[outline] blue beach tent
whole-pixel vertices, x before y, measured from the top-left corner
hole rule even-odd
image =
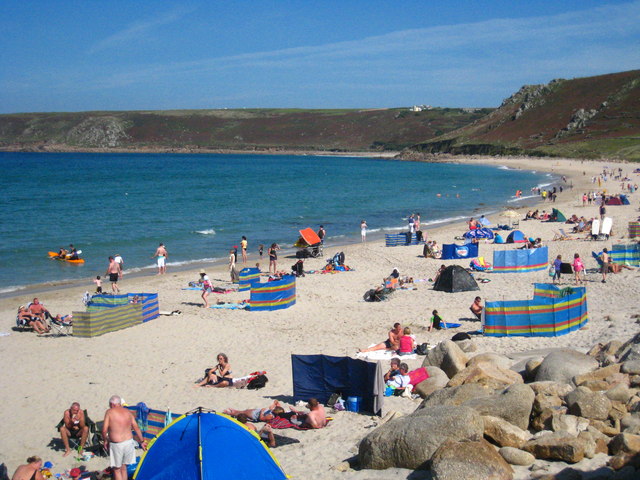
[[[133,476],[134,480],[216,480],[223,479],[246,480],[278,480],[287,478],[274,456],[255,432],[250,431],[237,421],[229,416],[199,408],[180,417],[167,426],[155,439],[151,441]]]
[[[504,244],[505,242],[504,238],[500,234],[496,234],[494,239],[494,243],[497,244]]]
[[[519,230],[513,230],[508,236],[506,242],[507,243],[523,243],[527,241],[527,240],[524,234]]]

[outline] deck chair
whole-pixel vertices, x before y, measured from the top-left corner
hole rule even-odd
[[[17,314],[16,316],[16,325],[15,330],[20,331],[33,331],[33,327],[25,320],[27,319],[21,319]]]
[[[596,240],[597,240],[598,236],[600,232],[600,220],[598,219],[594,219],[592,223],[591,234],[591,239]]]
[[[561,229],[558,231],[554,231],[554,236],[552,240],[553,241],[568,240],[571,238],[563,231],[565,230]]]
[[[50,320],[51,329],[55,331],[57,336],[65,336],[72,335],[72,324],[71,317],[72,316],[68,315],[63,317],[59,320],[54,317]]]
[[[613,222],[611,217],[605,217],[602,223],[602,226],[600,231],[597,237],[597,240],[608,240],[611,233],[612,228],[612,224]]]
[[[90,451],[95,453],[101,446],[96,442],[97,434],[97,425],[89,416],[86,409],[83,410],[86,424],[89,428],[89,433],[88,433],[85,445],[83,446],[83,450]],[[80,445],[81,437],[69,436],[69,445],[72,450],[77,450]],[[64,424],[64,420],[62,418],[59,423],[54,427],[58,433],[60,429]]]
[[[146,412],[146,419],[142,420],[138,412],[138,405],[134,406],[128,406],[124,407],[132,412],[138,421],[139,426],[141,429],[143,436],[146,440],[150,440],[156,437],[164,428],[170,422],[182,415],[177,414],[173,414],[169,411],[150,409]]]

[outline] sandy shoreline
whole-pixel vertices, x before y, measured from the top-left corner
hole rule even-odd
[[[388,302],[364,303],[361,296],[395,268],[416,279],[430,279],[442,262],[420,258],[422,247],[385,247],[383,239],[362,244],[327,245],[325,258],[341,250],[354,271],[330,275],[308,275],[297,282],[297,304],[290,309],[273,312],[202,310],[199,291],[180,290],[196,277],[200,265],[161,276],[126,276],[120,284],[123,291],[159,292],[161,310],[182,310],[182,316],[159,318],[141,326],[90,339],[44,336],[12,331],[16,307],[31,300],[33,292],[21,290],[0,298],[0,309],[3,319],[0,331],[11,333],[0,340],[4,360],[20,362],[19,371],[3,368],[0,399],[6,406],[0,414],[4,434],[0,440],[0,457],[11,471],[33,453],[53,462],[57,473],[80,463],[47,446],[58,435],[53,428],[70,402],[78,400],[94,419],[102,418],[110,394],[120,394],[131,404],[143,401],[153,408],[170,408],[174,412],[183,412],[199,406],[221,410],[228,407],[245,408],[266,406],[274,397],[286,402],[292,394],[290,354],[354,355],[357,348],[382,340],[395,320],[411,326],[420,342],[434,343],[451,337],[452,331],[426,332],[426,320],[434,307],[448,320],[462,323],[461,331],[476,330],[479,323],[468,320],[468,308],[476,292],[449,294],[432,291],[429,282],[416,282],[417,290],[396,292]],[[625,270],[602,284],[597,273],[587,273],[589,320],[587,329],[558,338],[476,338],[479,353],[487,350],[505,354],[564,346],[585,350],[599,341],[628,338],[639,329],[630,316],[637,312],[638,272]],[[285,430],[280,433],[301,442],[274,449],[285,471],[294,478],[328,478],[381,479],[396,475],[404,479],[412,472],[366,471],[341,473],[329,469],[355,454],[358,442],[378,420],[368,416],[339,412],[328,429],[309,432]],[[595,216],[597,206],[582,207],[582,192],[599,189],[589,179],[612,162],[548,159],[474,158],[460,161],[550,172],[567,176],[573,187],[559,194],[556,204],[541,204],[540,209],[559,208],[567,215]],[[561,253],[566,260],[579,252],[589,270],[596,268],[590,252],[625,240],[626,222],[637,217],[638,193],[631,196],[631,206],[607,207],[607,215],[614,218],[614,237],[608,242],[569,241],[553,242],[554,230],[563,225],[521,221],[520,228],[528,236],[540,236],[549,247],[550,259]],[[236,377],[255,370],[268,370],[269,383],[263,390],[194,389],[193,382],[206,367],[212,366],[217,352],[227,352]],[[491,282],[481,285],[480,295],[490,300],[531,298],[534,282],[547,281],[546,271],[527,274],[491,274]],[[37,294],[54,314],[82,310],[81,298],[88,285],[58,286]],[[459,223],[426,230],[439,244],[450,243],[467,229]],[[403,398],[389,398],[384,409],[409,413],[418,404]],[[225,264],[206,267],[215,284],[225,287],[229,279]],[[249,296],[239,292],[223,295],[211,295],[209,300],[239,301]],[[84,462],[91,471],[106,467],[106,459],[99,458]],[[305,262],[306,270],[322,268],[326,259],[310,259]],[[491,258],[494,244],[481,244],[481,254]],[[619,184],[610,181],[602,186],[612,193],[619,193]],[[294,259],[282,257],[280,266],[288,270]],[[615,164],[630,174],[632,164]],[[495,224],[504,220],[495,215],[489,217]],[[256,254],[249,256],[249,265],[256,263]],[[446,261],[467,266],[469,261]],[[420,366],[421,357],[409,366]],[[519,478],[526,478],[525,471],[518,471]],[[564,284],[574,284],[565,275]],[[269,261],[262,260],[263,271]]]

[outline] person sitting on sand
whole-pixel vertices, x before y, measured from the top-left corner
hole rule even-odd
[[[210,386],[218,388],[228,387],[233,385],[233,379],[231,376],[231,367],[228,361],[228,356],[222,352],[217,355],[218,364],[207,371],[205,377],[196,386]]]
[[[386,381],[386,385],[398,389],[404,389],[409,385],[411,380],[408,374],[409,369],[407,363],[401,363],[399,367],[399,373]]]
[[[46,326],[46,324],[36,317],[32,316],[25,306],[20,306],[17,315],[18,319],[26,325],[31,327],[38,334],[43,334],[49,332],[50,328]]]
[[[434,328],[439,331],[442,327],[443,322],[444,323],[442,319],[439,315],[437,310],[434,309],[432,312],[432,316],[430,319],[428,330],[430,333]]]
[[[26,465],[20,465],[16,470],[11,478],[14,480],[44,480],[44,476],[41,472],[43,462],[41,458],[37,456],[32,456],[26,459]]]
[[[436,273],[434,277],[433,281],[435,284],[438,280],[440,276],[444,271],[446,269],[446,265],[442,264]]]
[[[474,230],[478,228],[478,225],[476,220],[475,220],[472,216],[468,222],[467,221],[469,230]]]
[[[310,398],[307,404],[309,411],[307,413],[291,409],[297,415],[291,419],[293,424],[295,418],[302,428],[303,427],[315,429],[319,429],[325,427],[327,423],[325,409],[318,401],[316,398]]]
[[[388,371],[384,374],[384,380],[385,382],[389,380],[391,378],[396,375],[400,372],[399,368],[401,363],[399,358],[395,357],[390,360],[390,367]]]
[[[78,454],[82,457],[82,452],[88,436],[89,430],[84,413],[78,402],[73,402],[69,409],[65,410],[63,415],[62,424],[59,429],[62,441],[65,448],[65,452],[63,456],[68,456],[71,452],[69,444],[69,438],[71,437],[80,439],[78,450]]]
[[[388,338],[384,342],[380,343],[368,348],[364,349],[359,349],[358,351],[363,353],[380,350],[397,350],[399,347],[400,337],[402,332],[402,328],[400,323],[395,323],[391,329],[388,334]]]
[[[270,406],[265,408],[248,409],[244,410],[238,410],[231,408],[223,410],[224,414],[234,417],[238,417],[240,414],[245,415],[249,422],[267,422],[271,420],[275,417],[273,410],[277,407],[282,407],[278,400],[274,400]]]
[[[474,301],[470,307],[471,312],[476,316],[478,320],[481,320],[482,316],[483,308],[484,308],[481,303],[481,297],[477,296],[478,297],[475,297]]]
[[[260,436],[261,440],[265,442],[269,447],[274,448],[276,445],[275,437],[272,430],[271,426],[267,424],[265,425],[259,430],[251,423],[248,423],[248,417],[243,413],[239,413],[236,418],[244,427],[251,431],[255,432]]]
[[[413,354],[415,350],[415,338],[412,336],[410,327],[405,327],[402,335],[399,340],[399,348],[397,352],[400,356]]]

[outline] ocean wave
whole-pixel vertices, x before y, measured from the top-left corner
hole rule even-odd
[[[448,217],[441,219],[437,219],[425,221],[421,221],[421,225],[434,225],[444,223],[452,222],[469,218],[469,216],[464,215],[460,215],[462,216]]]
[[[499,166],[498,169],[503,170],[510,170],[512,169],[507,166],[502,165],[504,166]]]
[[[9,287],[0,288],[0,294],[13,292],[16,291],[22,290],[28,287],[24,286],[7,286]]]
[[[216,233],[217,232],[213,229],[209,229],[205,230],[195,231],[195,233],[205,235],[215,235]]]
[[[523,196],[518,198],[513,198],[507,201],[507,203],[512,203],[520,201],[527,199],[530,199],[540,197],[537,195],[531,195],[527,196]]]
[[[205,263],[214,262],[222,260],[222,257],[214,257],[210,258],[204,258],[188,260],[171,262],[166,262],[166,266],[182,266],[197,263]],[[157,264],[152,264],[141,267],[135,267],[125,270],[124,274],[140,272],[140,271],[157,268]]]

